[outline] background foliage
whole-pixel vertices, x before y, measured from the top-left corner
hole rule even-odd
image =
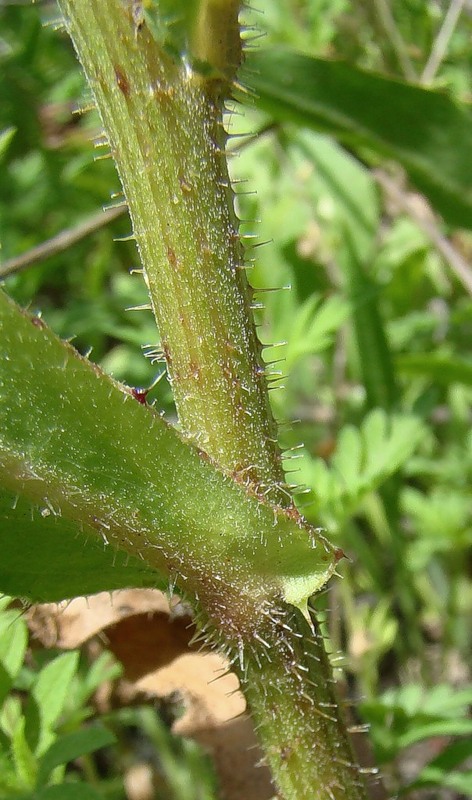
[[[422,786],[427,797],[472,797],[471,700],[472,441],[471,426],[472,238],[470,104],[472,8],[467,2],[440,55],[441,27],[449,4],[428,0],[361,0],[257,0],[258,11],[247,11],[249,59],[243,81],[258,88],[259,98],[247,97],[243,117],[227,114],[236,157],[231,161],[234,177],[248,182],[236,188],[244,233],[257,234],[254,266],[249,276],[254,288],[292,288],[255,294],[262,341],[283,344],[265,351],[269,360],[279,360],[271,394],[277,419],[300,421],[280,430],[294,484],[310,491],[299,496],[303,512],[350,555],[341,580],[333,583],[325,611],[333,650],[343,653],[342,670],[351,695],[360,702],[361,721],[370,723],[376,755],[391,791],[413,796]],[[100,130],[96,114],[74,115],[78,101],[87,106],[85,86],[68,39],[54,29],[55,6],[45,2],[38,8],[6,3],[0,7],[0,56],[3,78],[0,88],[0,208],[3,263],[98,211],[119,188],[111,160],[93,160],[90,139],[95,137],[99,156]],[[76,346],[130,386],[150,385],[160,367],[139,352],[156,339],[151,313],[125,310],[147,302],[144,284],[129,271],[138,265],[133,243],[113,241],[130,233],[125,214],[71,248],[8,278],[6,288],[20,303],[36,308],[62,337],[73,337]],[[5,689],[0,745],[12,758],[7,796],[18,796],[26,775],[44,773],[44,755],[53,740],[29,754],[23,743],[21,713],[12,687],[33,693],[41,678],[21,674],[22,653]],[[277,81],[263,50],[273,44],[288,47],[275,63],[292,81]],[[174,414],[169,386],[163,379],[151,395],[169,416]],[[356,100],[348,109],[338,98],[348,79]],[[292,48],[317,59],[309,68],[293,57]],[[187,798],[176,782],[173,796]],[[95,792],[107,795],[97,776]],[[331,60],[346,59],[349,70]],[[257,138],[239,135],[261,131]],[[4,722],[13,712],[15,725]]]

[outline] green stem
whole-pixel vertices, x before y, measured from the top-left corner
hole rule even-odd
[[[63,1],[60,5],[98,106],[123,185],[159,331],[181,426],[203,450],[237,479],[253,485],[281,503],[287,495],[280,486],[284,481],[276,429],[269,406],[261,350],[251,313],[251,295],[245,273],[243,248],[240,240],[227,167],[220,98],[221,82],[213,78],[208,81],[170,58],[144,25],[137,31],[130,10],[117,0]],[[200,36],[197,51],[200,57],[206,52]]]
[[[172,60],[143,24],[137,29],[130,9],[118,0],[60,0],[67,24],[97,102],[126,195],[172,383],[181,426],[223,469],[258,493],[265,493],[280,504],[287,504],[276,429],[271,413],[259,344],[251,311],[251,295],[243,266],[244,253],[238,232],[225,155],[226,135],[222,125],[223,96],[239,50],[235,0],[204,0],[196,5],[184,60]],[[203,625],[225,649],[240,674],[280,795],[287,800],[337,800],[341,798],[363,799],[366,795],[350,750],[338,703],[332,693],[332,671],[316,630],[292,606],[271,602],[236,618],[230,604],[223,603],[217,630],[218,608],[213,608],[211,627],[204,608]],[[191,67],[196,62],[210,62],[196,72]],[[290,514],[300,519],[290,500]]]
[[[366,796],[362,775],[351,748],[343,712],[337,697],[331,668],[316,618],[311,611],[311,625],[297,609],[284,603],[272,608],[258,634],[265,644],[256,641],[241,681],[252,709],[259,735],[264,744],[267,760],[277,781],[281,797],[291,800],[362,800]]]

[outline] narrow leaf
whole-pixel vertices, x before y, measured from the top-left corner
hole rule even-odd
[[[396,360],[396,365],[399,371],[406,374],[425,378],[435,383],[439,383],[448,385],[451,383],[460,383],[468,386],[472,386],[472,362],[461,358],[444,356],[437,353],[413,353],[399,356]]]
[[[0,707],[11,688],[15,679],[18,674],[23,663],[23,659],[26,651],[28,637],[25,621],[19,617],[20,611],[16,610],[4,611],[0,614]]]
[[[22,715],[16,724],[11,743],[12,753],[16,772],[22,784],[26,787],[33,787],[36,780],[38,764],[28,744],[25,733],[25,719]]]
[[[38,785],[43,785],[57,766],[66,764],[79,757],[93,752],[101,748],[109,746],[116,741],[115,736],[101,724],[96,724],[63,736],[55,741],[44,754],[40,761],[38,777]]]
[[[410,746],[414,743],[431,737],[440,736],[459,736],[463,735],[472,736],[472,720],[464,719],[459,719],[455,720],[440,720],[431,722],[416,726],[398,738],[400,749],[406,748]]]
[[[26,733],[28,741],[37,755],[41,755],[49,745],[53,738],[52,731],[67,702],[71,682],[77,670],[79,655],[78,651],[72,651],[58,656],[46,665],[40,672],[29,697],[25,713],[26,721]]]
[[[450,224],[468,228],[472,227],[472,158],[469,143],[472,126],[472,111],[469,105],[456,103],[444,93],[429,90],[362,70],[351,64],[314,58],[284,48],[259,50],[248,58],[249,82],[258,95],[257,104],[279,121],[292,120],[304,126],[328,132],[353,145],[366,146],[402,164],[413,181]]]

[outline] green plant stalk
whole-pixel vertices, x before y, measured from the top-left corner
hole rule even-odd
[[[59,522],[73,520],[83,535],[100,534],[105,546],[120,548],[139,558],[198,599],[211,634],[232,660],[250,700],[276,779],[286,798],[312,797],[312,788],[320,786],[317,797],[342,797],[345,785],[358,798],[358,776],[333,693],[330,668],[321,644],[302,616],[283,599],[306,607],[306,596],[321,588],[332,573],[338,555],[316,531],[300,524],[286,509],[262,503],[210,464],[154,411],[139,404],[125,387],[119,385],[50,332],[38,319],[27,316],[0,290],[0,334],[3,356],[0,374],[0,484],[10,490],[10,512],[1,520],[9,529],[1,531],[4,562],[7,557],[5,537],[11,538],[16,512],[30,516],[31,508],[15,501],[15,494],[28,500]],[[24,556],[13,545],[15,564]],[[74,535],[65,525],[62,536]],[[34,594],[34,585],[24,593]],[[310,757],[316,744],[316,759]]]
[[[315,615],[310,608],[311,625],[300,611],[292,606],[283,603],[273,606],[257,633],[264,643],[254,642],[253,652],[248,648],[247,670],[239,670],[240,678],[254,715],[259,736],[264,745],[267,760],[276,781],[280,797],[289,800],[360,800],[366,798],[364,780],[351,748],[346,721],[336,690],[331,667]]]
[[[173,386],[180,423],[197,444],[237,480],[242,480],[259,493],[268,492],[271,499],[286,502],[275,426],[271,414],[259,344],[251,314],[250,299],[225,158],[226,137],[222,125],[222,93],[226,86],[212,48],[198,25],[198,59],[210,59],[210,77],[171,60],[142,25],[137,31],[130,10],[116,0],[61,0],[66,23],[96,99],[125,192]],[[313,656],[312,631],[302,616],[289,606],[261,606],[255,619],[238,619],[239,640],[227,634],[235,624],[232,608],[223,604],[218,629],[206,629],[224,647],[240,675],[281,797],[287,800],[361,799],[366,796],[335,699],[330,696],[331,712],[324,710],[333,675],[326,656]],[[228,37],[234,29],[234,2],[212,4],[228,14]],[[219,17],[220,30],[224,30],[224,18]],[[201,3],[202,14],[209,4]]]
[[[250,311],[251,300],[225,154],[226,138],[221,119],[220,81],[216,76],[206,80],[170,57],[153,37],[145,24],[137,30],[129,5],[118,0],[79,2],[63,0],[61,7],[99,109],[124,190],[152,304],[160,332],[160,345],[166,360],[180,423],[200,447],[223,468],[281,502],[287,495],[276,486],[284,483],[276,427],[270,412],[260,346]],[[197,25],[197,57],[202,60],[206,49]],[[235,2],[212,5],[231,8]],[[212,48],[208,56],[218,63]]]

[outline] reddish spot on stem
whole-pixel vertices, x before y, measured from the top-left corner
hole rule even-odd
[[[342,549],[342,548],[337,547],[334,551],[334,556],[336,563],[340,561],[341,559],[346,558],[346,555]]]
[[[131,391],[132,396],[142,405],[146,405],[147,401],[147,398],[148,390],[143,389],[139,388],[132,388]]]
[[[163,341],[161,344],[162,350],[164,354],[166,362],[169,368],[172,366],[172,358],[169,347],[167,343]]]
[[[30,318],[33,325],[40,329],[44,329],[46,326],[45,322],[43,321],[41,317],[37,316],[34,316]]]
[[[175,269],[178,267],[178,260],[174,250],[168,245],[167,246],[167,254],[170,265]]]
[[[130,92],[130,86],[128,80],[121,67],[115,64],[114,69],[116,81],[119,88],[125,97],[128,97]]]
[[[293,520],[297,522],[298,522],[302,519],[300,513],[297,508],[293,505],[292,505],[284,509],[287,516]]]

